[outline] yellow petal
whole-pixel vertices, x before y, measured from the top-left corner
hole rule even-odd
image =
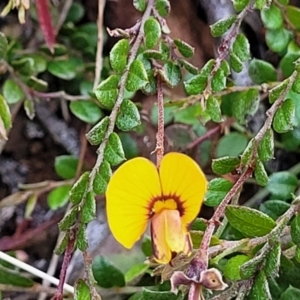
[[[118,242],[127,248],[131,248],[135,242],[139,240],[146,228],[150,213],[149,209],[152,198],[156,197],[161,195],[161,190],[158,173],[154,164],[147,159],[138,157],[126,162],[118,168],[111,178],[108,185],[106,193],[106,202],[108,223],[112,233]]]
[[[184,225],[189,225],[197,216],[200,210],[207,187],[207,181],[203,172],[196,162],[184,154],[172,152],[174,153],[169,153],[164,156],[161,162],[159,171],[163,195],[170,198],[175,195],[178,199],[179,203],[179,210],[181,213],[181,218]]]

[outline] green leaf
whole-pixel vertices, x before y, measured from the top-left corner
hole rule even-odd
[[[230,280],[235,281],[241,280],[240,270],[240,266],[244,264],[245,262],[249,261],[250,257],[246,255],[241,254],[233,257],[228,260],[225,266],[223,273],[226,278]]]
[[[264,24],[267,29],[276,29],[282,27],[283,23],[283,16],[281,11],[279,7],[273,4],[271,4],[270,8],[261,10],[261,18]]]
[[[294,287],[290,285],[281,295],[281,296],[279,300],[289,300],[300,299],[300,289]]]
[[[210,95],[207,100],[206,103],[206,108],[211,118],[214,122],[222,122],[222,115],[220,105],[221,100],[217,97],[212,95]]]
[[[219,37],[223,35],[232,25],[236,20],[236,15],[232,15],[227,18],[220,20],[212,25],[210,25],[212,37]]]
[[[253,81],[257,84],[260,84],[268,82],[276,81],[277,79],[277,73],[274,67],[269,63],[265,61],[257,59],[254,59],[250,62],[249,67],[249,75]]]
[[[44,55],[37,53],[33,53],[31,54],[27,54],[23,56],[23,57],[31,59],[33,63],[32,68],[33,72],[37,74],[46,71],[47,67],[47,60]]]
[[[38,77],[32,76],[30,76],[30,77],[26,79],[26,84],[31,88],[36,91],[44,92],[45,91],[48,89],[48,82],[45,81],[37,78]]]
[[[101,143],[105,136],[109,123],[110,120],[108,116],[106,116],[87,133],[86,136],[87,140],[89,141],[91,145],[98,145]]]
[[[273,51],[280,54],[281,53],[286,49],[290,40],[290,31],[289,31],[282,27],[275,29],[270,29],[266,31],[266,43],[269,48]]]
[[[164,124],[166,125],[170,124],[173,120],[174,116],[174,113],[176,109],[174,106],[168,106],[164,107]],[[150,115],[150,119],[152,124],[156,126],[157,126],[158,122],[158,109],[157,105],[153,105],[151,108]]]
[[[30,287],[34,285],[34,281],[31,279],[24,276],[22,276],[17,273],[13,271],[0,266],[0,283],[5,285],[9,285],[21,287]]]
[[[192,224],[191,230],[198,231],[205,231],[207,227],[207,223],[206,220],[205,220],[201,218],[196,218],[196,219]]]
[[[300,215],[298,212],[293,219],[291,223],[291,235],[292,239],[295,244],[300,244]]]
[[[144,24],[144,37],[146,48],[152,48],[157,45],[158,42],[161,36],[161,27],[159,23],[154,17],[149,17]]]
[[[239,12],[241,11],[249,4],[250,0],[233,0],[233,5],[236,11]]]
[[[230,51],[229,54],[229,59],[230,65],[233,70],[234,71],[238,73],[240,73],[243,69],[243,64],[236,54],[232,51]]]
[[[151,256],[152,254],[152,244],[151,240],[148,236],[144,236],[142,241],[142,245],[141,247],[142,251],[145,256]]]
[[[121,39],[114,45],[109,54],[110,63],[112,68],[115,72],[122,73],[127,65],[127,61],[129,52],[129,41],[126,39]]]
[[[170,49],[169,45],[167,45],[164,41],[160,41],[159,44],[158,49],[159,47],[159,51],[162,55],[162,60],[166,61],[167,60],[169,59],[170,55]],[[156,2],[157,4],[157,1]]]
[[[80,4],[75,2],[74,4],[73,2],[69,10],[65,21],[66,23],[69,22],[77,23],[78,22],[83,18],[85,11],[84,12],[84,7]]]
[[[84,172],[75,183],[69,193],[69,197],[70,201],[74,204],[76,204],[80,203],[83,198],[88,186],[89,172]]]
[[[155,94],[157,90],[156,83],[156,78],[154,76],[154,71],[151,69],[147,71],[148,81],[148,83],[141,89],[143,93],[145,93],[147,95],[153,95]]]
[[[273,121],[273,127],[275,131],[279,133],[283,133],[293,129],[293,125],[295,113],[295,107],[294,103],[292,99],[286,99],[276,112]]]
[[[48,64],[48,71],[53,75],[61,79],[67,80],[71,80],[75,78],[77,74],[77,66],[72,61],[68,60],[53,60],[55,61],[50,61]]]
[[[195,95],[199,94],[203,92],[206,86],[207,82],[207,76],[201,75],[203,74],[199,74],[192,77],[186,81],[184,81],[184,87],[188,95]]]
[[[126,283],[128,283],[144,274],[149,268],[149,265],[144,263],[139,263],[141,264],[136,264],[127,271],[125,275],[125,279]]]
[[[141,12],[144,12],[146,8],[147,4],[147,1],[145,0],[133,0],[133,4],[136,9]]]
[[[201,112],[201,107],[200,103],[198,103],[181,110],[175,110],[174,113],[174,122],[177,123],[182,123],[184,124],[197,126],[199,123],[198,117]]]
[[[278,241],[277,240],[273,246],[272,244],[272,247],[266,259],[265,267],[264,269],[266,277],[271,278],[277,277],[278,275],[279,270],[280,266],[281,250],[281,243]]]
[[[106,160],[113,166],[120,164],[121,162],[125,160],[125,155],[123,149],[122,144],[119,137],[116,133],[113,132],[109,137],[109,139],[104,152],[104,159]]]
[[[30,57],[24,57],[24,56],[18,59],[13,59],[11,62],[11,64],[16,71],[21,74],[25,76],[29,76],[33,74],[31,73],[34,73],[34,60]]]
[[[129,71],[128,77],[126,83],[126,89],[130,92],[134,92],[144,87],[145,87],[148,82],[148,78],[146,70],[141,60],[134,60],[130,66]]]
[[[220,67],[224,73],[225,76],[229,76],[231,73],[230,67],[229,63],[225,60],[223,60],[220,65]]]
[[[167,17],[170,12],[171,8],[169,0],[156,0],[155,3],[155,7],[158,12],[160,16],[165,17]]]
[[[143,299],[146,300],[176,300],[178,299],[178,295],[177,295],[172,292],[168,292],[152,291],[147,289],[143,289]]]
[[[235,97],[233,100],[233,104],[232,111],[233,115],[241,124],[245,124],[246,120],[245,116],[248,115],[254,115],[258,108],[259,104],[260,96],[258,90],[253,88],[250,88],[249,90],[242,92],[239,93],[239,97]]]
[[[216,149],[216,157],[230,156],[237,156],[243,152],[248,143],[248,140],[246,136],[240,133],[234,132],[233,132],[224,136],[220,139]]]
[[[78,208],[79,207],[75,206],[74,207],[70,209],[64,217],[58,224],[59,228],[61,231],[65,231],[69,229],[70,229],[70,227],[74,225],[75,222],[77,217]]]
[[[263,236],[267,234],[276,226],[276,222],[268,216],[263,213],[251,208],[231,205],[226,207],[225,213],[229,223],[233,227],[239,231],[247,237],[254,237]]]
[[[151,50],[146,50],[143,52],[143,56],[148,59],[162,60],[163,58],[163,54],[156,50],[155,50],[149,49]]]
[[[213,172],[217,174],[222,175],[232,172],[234,170],[239,166],[240,162],[239,158],[227,156],[228,157],[217,158],[219,159],[213,159],[212,164],[212,168]]]
[[[296,128],[293,130],[288,132],[281,135],[282,139],[281,141],[286,151],[293,151],[297,150],[300,145],[300,128]]]
[[[290,204],[284,201],[280,200],[269,200],[264,202],[260,205],[259,210],[270,216],[273,220],[276,220],[288,210],[290,206]]]
[[[249,298],[251,300],[258,300],[256,299],[265,300],[271,300],[272,298],[269,288],[269,285],[266,277],[263,271],[261,270],[256,277],[250,293]]]
[[[181,55],[186,58],[191,58],[194,54],[194,47],[191,46],[185,42],[179,39],[174,39],[174,43],[176,46]]]
[[[268,0],[255,0],[255,5],[254,7],[259,10],[262,10],[264,8],[268,8],[267,1]]]
[[[226,76],[222,68],[219,68],[213,76],[211,83],[211,88],[213,93],[219,92],[223,90],[226,86]]]
[[[164,81],[168,86],[172,88],[178,85],[181,80],[181,72],[180,68],[177,64],[170,62],[166,62],[163,68],[163,69],[158,70],[158,72],[161,76]]]
[[[296,94],[300,94],[300,73],[297,73],[295,80],[293,83],[292,88],[293,92],[298,93]]]
[[[135,104],[131,101],[127,99],[124,99],[120,107],[118,114],[117,113],[116,125],[120,130],[124,131],[128,131],[133,129],[141,124],[139,111],[138,110]]]
[[[187,71],[193,75],[197,75],[199,71],[197,67],[183,59],[179,59],[178,62],[180,65],[180,66],[185,68],[186,70]]]
[[[94,196],[92,192],[88,192],[84,201],[83,205],[81,209],[81,221],[86,224],[90,222],[94,219],[95,219],[96,213],[96,202]]]
[[[55,171],[61,178],[66,179],[71,179],[75,177],[76,175],[76,171],[78,163],[78,158],[72,155],[62,155],[57,157],[56,156],[54,165]]]
[[[68,245],[69,239],[70,232],[69,234],[69,232],[65,232],[62,237],[59,241],[54,250],[54,253],[58,255],[62,255],[66,249]]]
[[[76,282],[75,287],[74,300],[91,300],[91,292],[88,286],[83,279],[80,279]]]
[[[215,61],[216,60],[210,59],[200,71],[199,74],[198,74],[183,82],[186,92],[190,95],[195,95],[199,94],[203,92],[206,86],[208,78],[213,68]]]
[[[2,121],[4,125],[4,128],[8,130],[11,128],[12,124],[11,115],[9,107],[6,102],[2,95],[0,95],[0,118]]]
[[[88,243],[86,233],[86,229],[87,225],[83,223],[80,223],[77,235],[76,247],[81,251],[86,251],[88,247]]]
[[[226,179],[222,178],[216,178],[212,180],[211,180],[208,185],[208,189],[206,193],[204,203],[206,206],[210,206],[214,207],[219,205],[226,195],[229,192],[233,185],[233,183]]]
[[[69,196],[69,192],[71,188],[71,186],[69,185],[65,185],[53,189],[48,195],[47,200],[48,205],[50,209],[55,210],[66,205],[68,201]]]
[[[126,159],[130,159],[135,157],[138,156],[139,152],[139,148],[137,143],[135,139],[128,133],[124,133],[120,132],[119,135],[125,155]]]
[[[292,197],[292,193],[294,193],[297,186],[297,177],[293,174],[287,171],[283,171],[281,172],[277,172],[270,175],[269,182],[267,186],[268,191],[273,195],[278,198],[284,200],[291,199]]]
[[[251,166],[252,168],[253,160],[252,162],[253,157],[254,143],[254,139],[251,139],[248,143],[241,156],[241,165],[244,166]]]
[[[287,77],[291,76],[295,68],[295,64],[294,64],[297,59],[299,59],[300,55],[299,53],[293,53],[287,52],[285,56],[281,59],[280,63],[280,67],[282,71],[283,77]]]
[[[274,158],[274,139],[273,130],[269,128],[261,141],[258,146],[258,154],[261,161],[264,162],[269,161],[269,160]]]
[[[94,277],[97,283],[100,287],[106,288],[110,288],[115,286],[117,287],[121,287],[125,286],[125,278],[122,272],[117,268],[109,261],[103,257],[101,256],[97,256],[94,260],[92,265],[92,269]]]
[[[96,195],[100,195],[105,193],[107,186],[108,183],[112,175],[112,171],[109,163],[105,160],[104,160],[100,166],[99,169],[96,174],[93,184],[93,189]]]
[[[104,114],[98,105],[93,102],[89,100],[81,100],[79,101],[71,101],[70,105],[70,109],[73,114],[79,119],[84,122],[91,124],[93,124],[99,121],[104,115]]]
[[[0,32],[0,60],[4,59],[5,58],[8,44],[7,39],[4,33],[2,32]]]
[[[257,160],[256,163],[254,173],[257,183],[262,186],[266,186],[268,183],[269,179],[267,174],[263,163],[259,160]]]
[[[14,104],[22,100],[24,97],[25,96],[23,91],[15,81],[11,79],[7,79],[4,83],[3,88],[3,96],[8,104]]]
[[[269,91],[269,101],[270,103],[274,103],[282,94],[286,89],[288,85],[289,80],[287,79],[281,82],[281,83],[270,90]]]
[[[300,11],[299,7],[294,6],[290,5],[289,5],[285,8],[285,12],[288,19],[291,24],[298,30],[300,29],[299,19],[300,17]]]
[[[244,36],[246,35],[239,33],[241,34],[238,34],[233,44],[232,50],[237,57],[238,57],[241,62],[243,62],[247,61],[250,57],[250,45],[248,39]]]
[[[94,92],[95,92],[95,95],[102,106],[107,109],[111,110],[113,107],[117,98],[118,94],[118,87],[120,78],[116,75],[111,75],[105,80],[100,83]]]

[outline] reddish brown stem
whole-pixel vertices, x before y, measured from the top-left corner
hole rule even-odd
[[[52,300],[62,300],[63,298],[63,289],[66,277],[67,270],[71,257],[74,247],[76,239],[76,230],[74,229],[70,231],[70,232],[68,245],[65,251],[63,262],[61,269],[58,288],[57,289],[57,293],[53,296]]]
[[[205,231],[200,247],[198,251],[197,258],[200,259],[205,266],[205,270],[208,266],[208,250],[209,246],[215,227],[219,224],[221,217],[223,217],[226,207],[232,198],[239,190],[247,179],[251,176],[253,171],[252,168],[248,168],[241,176],[234,185],[217,208],[212,218],[208,221],[208,225]]]
[[[155,152],[156,152],[157,162],[157,167],[159,167],[161,161],[164,153],[164,104],[163,95],[162,80],[159,74],[157,76],[157,95],[158,115],[158,123],[157,142]]]
[[[189,144],[187,145],[186,150],[190,150],[199,145],[206,140],[223,129],[225,126],[229,126],[234,122],[234,118],[230,118],[223,123],[218,125],[215,127],[211,129],[201,136]]]

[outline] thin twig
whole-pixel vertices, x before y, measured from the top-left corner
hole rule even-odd
[[[250,2],[237,16],[236,20],[229,31],[224,39],[223,39],[221,44],[218,49],[218,53],[219,55],[216,59],[214,63],[213,68],[208,78],[207,86],[206,87],[202,94],[203,94],[205,98],[209,96],[211,93],[211,85],[213,77],[220,67],[222,62],[225,60],[228,55],[230,48],[231,44],[234,40],[238,34],[242,22],[249,11],[252,10],[253,6],[253,1],[250,1]]]
[[[105,3],[107,1],[103,0],[98,0],[98,12],[97,27],[98,31],[97,42],[96,64],[95,65],[95,77],[93,86],[93,90],[95,90],[99,83],[101,78],[102,64],[102,60],[103,60],[102,56],[103,46],[103,15]]]
[[[157,76],[157,95],[158,115],[158,123],[157,140],[156,147],[154,151],[156,154],[157,161],[156,162],[158,168],[164,154],[164,103],[163,96],[162,81],[161,77],[158,73]]]
[[[71,256],[72,253],[74,249],[74,245],[76,240],[76,229],[72,229],[74,230],[70,230],[69,241],[67,247],[65,251],[63,263],[61,268],[59,284],[58,285],[57,292],[54,297],[53,299],[56,300],[62,300],[63,298],[63,287],[64,287],[67,270]]]
[[[203,142],[208,139],[213,135],[217,133],[223,129],[224,127],[229,126],[234,122],[234,119],[232,118],[227,119],[227,120],[211,129],[204,134],[187,145],[185,150],[190,150],[199,145]]]
[[[56,288],[46,287],[43,286],[39,284],[35,284],[34,286],[30,287],[21,287],[10,285],[4,284],[0,284],[0,291],[5,292],[18,292],[23,294],[24,295],[26,293],[44,293],[48,296],[56,293]]]
[[[24,270],[40,278],[47,280],[51,283],[55,285],[59,285],[59,281],[58,279],[43,272],[23,262],[0,251],[0,259],[10,263],[15,266]],[[64,284],[63,286],[63,290],[72,294],[74,293],[74,288],[68,284]]]
[[[56,98],[63,99],[70,101],[88,100],[91,97],[84,95],[70,95],[68,94],[64,91],[60,91],[47,93],[41,92],[34,90],[32,90],[30,91],[32,95],[37,97],[39,98],[48,99],[52,99]]]
[[[73,0],[66,0],[64,4],[63,8],[60,15],[55,28],[55,35],[57,35],[58,34],[61,27],[64,23],[70,8],[73,2]]]
[[[207,267],[208,265],[208,250],[211,239],[216,226],[219,224],[221,218],[223,217],[225,210],[226,207],[234,195],[236,195],[241,188],[244,183],[252,174],[253,169],[249,168],[244,171],[244,172],[237,181],[231,189],[226,195],[223,200],[217,208],[212,218],[208,221],[208,225],[204,233],[202,241],[197,255]]]

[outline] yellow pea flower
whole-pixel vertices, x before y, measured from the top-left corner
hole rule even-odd
[[[192,244],[190,234],[188,230],[190,224],[197,216],[200,210],[207,187],[207,181],[202,171],[195,161],[182,153],[167,153],[162,159],[159,169],[149,160],[141,157],[135,158],[126,162],[118,168],[111,178],[107,188],[106,196],[107,202],[107,211],[108,223],[112,233],[118,242],[128,249],[132,247],[141,237],[146,229],[149,220],[151,223],[151,234],[153,250],[153,254],[156,261],[162,264],[168,263],[172,258],[174,253],[182,252],[188,255],[192,252]]]

